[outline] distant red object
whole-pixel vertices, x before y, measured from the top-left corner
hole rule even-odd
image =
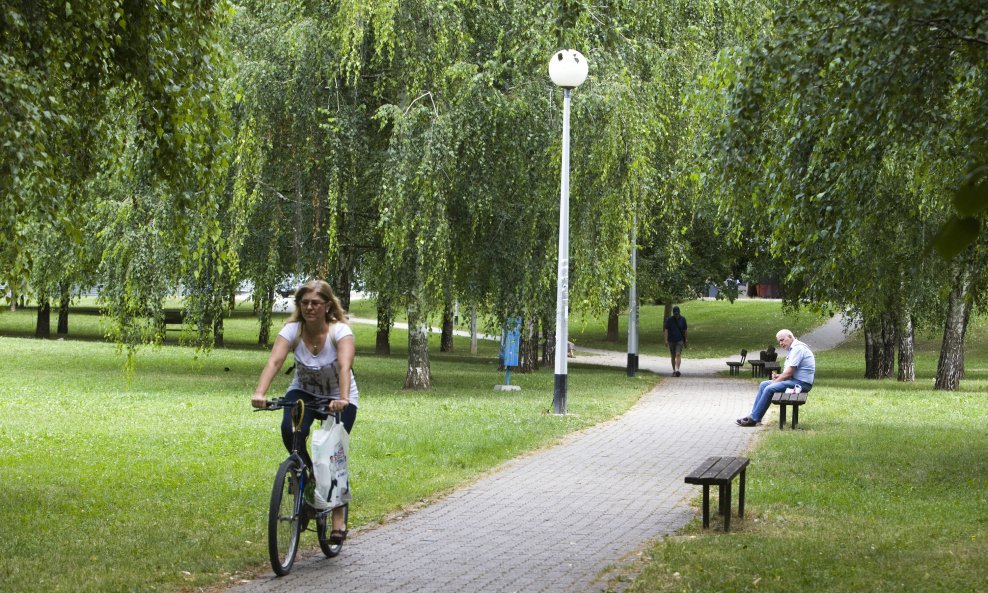
[[[760,284],[762,283],[756,285],[757,296],[761,298],[780,298],[780,290],[778,284]]]

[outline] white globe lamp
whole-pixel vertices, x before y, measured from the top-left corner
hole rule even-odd
[[[588,73],[588,63],[585,57],[578,51],[571,49],[564,49],[556,52],[550,60],[548,67],[550,77],[554,84],[565,89],[572,89],[578,87],[586,80]]]

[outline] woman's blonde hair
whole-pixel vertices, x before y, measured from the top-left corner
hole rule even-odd
[[[346,314],[339,300],[336,296],[331,286],[323,280],[314,279],[307,282],[298,287],[295,293],[294,298],[295,308],[287,323],[302,322],[304,325],[304,319],[301,314],[301,301],[303,296],[311,292],[317,293],[326,303],[326,319],[328,323],[342,322],[346,322]]]

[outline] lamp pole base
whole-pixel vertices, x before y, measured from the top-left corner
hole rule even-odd
[[[638,369],[639,358],[637,354],[628,353],[627,364],[627,377],[635,377]]]
[[[559,415],[566,415],[567,384],[567,374],[555,374],[553,406],[553,413]]]

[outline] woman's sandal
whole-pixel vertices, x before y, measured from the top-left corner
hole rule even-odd
[[[332,530],[329,538],[329,542],[334,545],[338,545],[342,544],[345,540],[348,532],[347,530]]]

